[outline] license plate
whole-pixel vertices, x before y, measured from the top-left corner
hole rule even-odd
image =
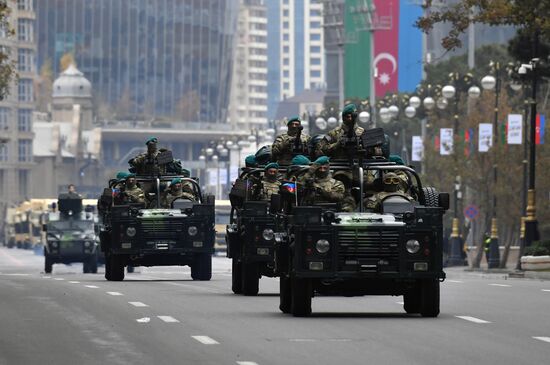
[[[260,255],[269,255],[269,249],[267,248],[257,248],[257,254]]]
[[[193,247],[203,247],[203,242],[201,241],[194,241],[193,243]]]

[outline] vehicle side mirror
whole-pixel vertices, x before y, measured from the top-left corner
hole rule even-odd
[[[449,208],[450,204],[450,198],[449,193],[439,193],[438,202],[439,200],[439,206],[445,210],[446,212]]]
[[[270,200],[270,205],[269,210],[270,214],[275,214],[281,210],[282,202],[281,195],[277,194],[272,194]]]

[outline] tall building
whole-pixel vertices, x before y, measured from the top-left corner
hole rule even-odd
[[[31,190],[31,171],[33,163],[32,143],[33,145],[32,118],[34,107],[34,84],[36,73],[35,57],[36,53],[36,46],[34,29],[35,17],[32,0],[7,1],[11,11],[9,20],[11,28],[15,30],[15,35],[7,37],[6,30],[0,30],[0,47],[16,61],[19,78],[18,82],[13,82],[8,96],[0,102],[0,225],[3,220],[4,208],[10,204],[30,198]]]
[[[234,51],[230,109],[230,122],[242,128],[248,129],[258,127],[266,128],[267,122],[267,76],[268,72],[267,65],[267,14],[264,0],[240,0],[240,5]]]
[[[268,117],[273,118],[276,112],[278,103],[282,100],[299,94],[305,90],[324,88],[325,80],[325,70],[323,34],[323,6],[321,0],[281,0],[281,1],[267,1],[269,18],[268,31]]]
[[[37,7],[38,66],[42,66],[49,59],[54,67],[54,74],[59,74],[59,62],[63,55],[72,53],[78,67],[90,80],[94,87],[96,104],[107,106],[120,118],[131,119],[135,116],[165,116],[186,121],[215,123],[226,122],[232,64],[233,42],[238,4],[236,0],[88,0],[40,0],[35,2]]]

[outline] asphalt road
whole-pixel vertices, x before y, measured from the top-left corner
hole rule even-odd
[[[28,251],[2,248],[0,252],[0,364],[260,364],[550,364],[550,282],[525,279],[506,279],[503,275],[468,274],[459,269],[447,269],[448,279],[442,285],[441,316],[431,319],[405,315],[402,306],[402,297],[313,298],[313,317],[298,319],[278,311],[278,280],[262,278],[258,298],[233,295],[230,288],[230,261],[225,258],[213,258],[214,278],[208,282],[192,282],[188,268],[172,267],[141,268],[122,282],[107,282],[101,274],[83,274],[81,265],[55,265],[53,275],[43,274],[43,258]]]

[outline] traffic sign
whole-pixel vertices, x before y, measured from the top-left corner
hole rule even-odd
[[[467,206],[464,210],[464,216],[467,218],[472,220],[477,218],[478,214],[479,214],[479,210],[477,206],[472,204],[472,205]]]

